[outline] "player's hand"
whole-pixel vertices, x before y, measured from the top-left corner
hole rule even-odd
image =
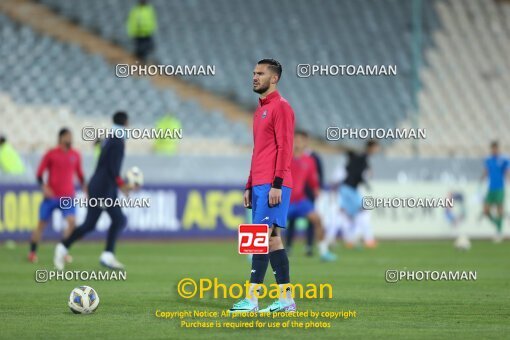
[[[251,209],[252,205],[251,198],[251,189],[246,189],[243,196],[244,203],[244,207],[250,209]]]
[[[281,203],[282,189],[272,188],[271,188],[269,192],[269,206],[272,207],[273,207]]]
[[[54,196],[54,194],[51,188],[46,184],[45,183],[42,187],[42,189],[44,197],[49,198],[55,197]]]
[[[86,185],[83,185],[82,187],[82,191],[85,197],[88,197],[88,189]]]
[[[124,184],[119,188],[122,193],[126,196],[129,196],[129,193],[132,189],[129,185],[125,183],[126,184]]]

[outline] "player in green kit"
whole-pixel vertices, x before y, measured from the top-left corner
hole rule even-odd
[[[483,210],[485,215],[493,222],[497,229],[497,233],[494,240],[497,244],[503,240],[502,226],[503,220],[504,194],[505,176],[509,167],[509,160],[501,155],[500,156],[499,143],[495,141],[491,143],[491,156],[485,159],[485,169],[482,176],[482,180],[488,176],[489,182],[488,192],[485,198]],[[496,216],[492,212],[492,208],[496,207]]]

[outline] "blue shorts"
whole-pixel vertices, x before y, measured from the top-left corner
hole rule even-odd
[[[362,208],[362,198],[357,189],[347,185],[341,185],[339,193],[340,207],[351,217],[355,216]]]
[[[252,223],[257,224],[268,224],[269,226],[276,225],[281,228],[286,228],[287,216],[289,208],[291,189],[284,186],[282,188],[282,196],[281,203],[273,207],[269,207],[269,199],[268,195],[271,188],[271,184],[265,184],[261,185],[255,186],[252,189]]]
[[[314,211],[314,206],[312,202],[307,198],[305,198],[301,200],[290,204],[288,214],[288,218],[291,219],[302,218],[307,217],[310,213]]]
[[[66,209],[60,208],[60,198],[45,198],[42,202],[40,206],[39,215],[39,220],[45,222],[49,221],[52,215],[53,210],[57,208],[61,210],[64,218],[68,216],[75,216],[75,206],[73,205]]]

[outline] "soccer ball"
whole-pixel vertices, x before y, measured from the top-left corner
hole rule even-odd
[[[465,251],[469,250],[471,247],[471,243],[468,237],[464,235],[461,235],[455,240],[454,245],[457,249]]]
[[[130,186],[142,186],[144,181],[144,179],[142,171],[137,167],[133,167],[128,170],[126,174],[127,182]]]
[[[95,290],[91,287],[87,286],[79,286],[81,287],[74,288],[71,293],[69,298],[68,305],[72,312],[76,314],[89,314],[95,311],[99,304],[99,297]]]

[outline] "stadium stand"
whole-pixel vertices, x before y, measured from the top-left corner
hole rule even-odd
[[[281,88],[295,108],[299,125],[320,138],[324,138],[324,126],[333,125],[388,128],[411,125],[411,50],[400,46],[411,46],[411,1],[401,0],[351,2],[327,0],[316,6],[304,0],[274,2],[267,0],[243,5],[235,0],[166,2],[162,0],[153,0],[160,23],[156,41],[156,60],[168,64],[215,64],[219,71],[215,78],[201,77],[190,80],[207,89],[228,97],[247,106],[253,106],[253,95],[245,88],[250,81],[249,72],[257,58],[270,55],[281,60],[286,68]],[[485,0],[462,1],[423,1],[424,35],[424,66],[420,71],[422,90],[419,95],[420,111],[419,126],[428,129],[428,140],[417,147],[422,155],[479,155],[485,151],[475,147],[467,140],[470,131],[483,131],[482,138],[500,137],[504,145],[509,145],[510,137],[500,132],[507,130],[509,99],[503,91],[509,87],[508,49],[509,45],[509,5]],[[106,2],[98,0],[73,3],[62,0],[40,0],[62,14],[128,49],[133,49],[125,31],[125,20],[133,2],[114,0]],[[301,79],[295,75],[295,66],[300,63],[341,64],[398,64],[398,77],[329,77]],[[389,151],[391,155],[411,154],[411,142],[394,143]],[[258,8],[270,8],[275,15],[285,14],[286,20],[268,20],[264,15],[253,15]],[[486,120],[502,120],[501,131],[492,131]],[[444,130],[445,122],[455,122],[456,129]],[[486,112],[486,119],[474,118],[474,112]],[[250,22],[245,26],[233,25],[236,22]],[[268,42],[263,37],[278,36]],[[393,18],[392,22],[383,19],[389,15]],[[498,39],[486,39],[489,35]]]
[[[324,126],[335,124],[348,124],[354,127],[392,127],[405,118],[410,102],[410,94],[407,90],[410,70],[410,51],[396,48],[409,41],[409,23],[406,14],[410,8],[408,2],[390,1],[387,7],[375,1],[354,4],[348,1],[326,1],[319,7],[304,1],[264,1],[246,6],[234,1],[222,0],[210,4],[194,1],[167,4],[163,1],[152,1],[157,10],[160,24],[156,40],[158,61],[167,64],[215,64],[220,71],[214,79],[195,78],[204,87],[230,97],[248,106],[253,106],[253,95],[245,89],[250,80],[250,71],[258,58],[270,55],[280,60],[286,69],[281,85],[282,91],[292,103],[298,117],[298,124],[317,136],[324,137]],[[114,1],[106,5],[100,1],[91,1],[78,6],[72,6],[64,1],[43,0],[48,4],[93,30],[117,41],[127,48],[131,48],[131,41],[126,37],[124,21],[132,4],[128,2]],[[383,77],[378,78],[354,77],[339,79],[335,77],[316,77],[301,79],[296,76],[296,66],[301,63],[308,64],[399,64],[399,78]],[[258,8],[271,8],[272,13],[285,13],[291,20],[267,20],[262,16],[252,16]],[[395,13],[395,21],[390,26],[378,11]],[[359,15],[369,17],[372,24],[363,28],[355,18]],[[229,29],[238,21],[251,22],[244,29],[238,30]],[[266,43],[264,36],[273,35],[277,31],[279,38]],[[367,29],[374,39],[367,41],[364,34],[355,33]],[[215,42],[208,40],[216,36]]]
[[[186,81],[252,109],[256,102],[249,88],[251,70],[257,59],[270,55],[282,61],[285,68],[281,89],[296,111],[298,125],[317,137],[324,138],[324,126],[374,127],[387,128],[412,126],[411,87],[411,50],[400,46],[410,46],[411,36],[410,1],[400,0],[352,2],[327,0],[320,6],[314,6],[303,0],[241,4],[232,0],[219,0],[213,3],[196,1],[169,2],[153,0],[160,24],[156,39],[156,60],[164,64],[216,64],[217,74],[213,77],[187,77]],[[422,156],[479,155],[486,153],[483,144],[468,138],[476,132],[479,140],[501,139],[503,147],[510,145],[508,108],[510,101],[504,90],[510,87],[509,54],[510,4],[492,1],[474,0],[462,1],[423,1],[424,35],[424,66],[420,69],[421,90],[418,95],[419,107],[417,126],[427,129],[427,139],[415,145]],[[0,15],[1,36],[7,48],[2,49],[2,58],[8,62],[0,64],[1,91],[19,105],[27,105],[34,110],[48,105],[53,110],[64,106],[74,115],[94,119],[123,106],[136,114],[140,124],[150,126],[161,116],[169,112],[181,119],[187,135],[204,142],[190,143],[207,152],[208,139],[223,140],[225,150],[239,151],[236,146],[250,146],[249,130],[244,122],[231,122],[220,109],[208,112],[192,97],[185,98],[171,89],[159,89],[146,79],[119,79],[111,77],[112,67],[102,56],[87,53],[78,47],[43,36]],[[40,0],[61,15],[130,51],[132,44],[125,31],[125,21],[130,8],[135,2],[112,0],[107,2],[96,0],[71,2],[62,0]],[[295,75],[298,63],[343,64],[398,64],[398,77],[311,77],[303,80]],[[386,154],[412,156],[412,140],[391,144]],[[285,13],[286,20],[265,20],[263,16],[252,15],[259,6],[272,9],[273,13]],[[262,37],[276,33],[278,38],[267,44]],[[240,21],[251,22],[244,26],[232,24]],[[500,122],[496,130],[492,128],[494,120]],[[394,21],[384,20],[390,13]]]
[[[444,23],[442,29],[435,32],[433,37],[436,47],[425,51],[429,66],[421,70],[422,90],[419,97],[420,109],[419,126],[427,127],[427,138],[420,146],[421,154],[426,156],[439,155],[481,155],[487,152],[487,144],[494,139],[499,139],[505,148],[510,147],[510,137],[507,132],[510,127],[510,98],[507,93],[510,86],[510,30],[509,23],[510,5],[489,1],[470,0],[461,2],[457,1],[448,1],[438,2],[436,7],[440,22]],[[399,155],[407,155],[411,154],[410,141],[394,144],[393,153]]]
[[[15,23],[4,15],[0,15],[0,38],[2,45],[0,52],[0,91],[2,104],[0,108],[3,117],[10,119],[24,129],[10,129],[10,140],[20,144],[21,149],[28,151],[39,151],[55,143],[53,134],[46,132],[56,130],[62,125],[107,127],[111,124],[104,118],[118,110],[125,109],[132,114],[134,127],[153,127],[157,118],[169,113],[181,121],[187,137],[182,140],[183,147],[179,150],[184,153],[195,152],[201,153],[239,151],[237,146],[249,145],[251,141],[246,124],[227,120],[221,111],[205,112],[197,102],[180,98],[170,89],[158,89],[144,77],[117,78],[113,76],[114,66],[107,63],[102,56],[87,53],[75,45],[63,43],[47,36],[41,36],[28,27]],[[152,145],[149,141],[133,143],[135,152],[149,152]],[[212,138],[219,146],[213,150],[209,147]],[[76,138],[78,144],[83,142]]]

